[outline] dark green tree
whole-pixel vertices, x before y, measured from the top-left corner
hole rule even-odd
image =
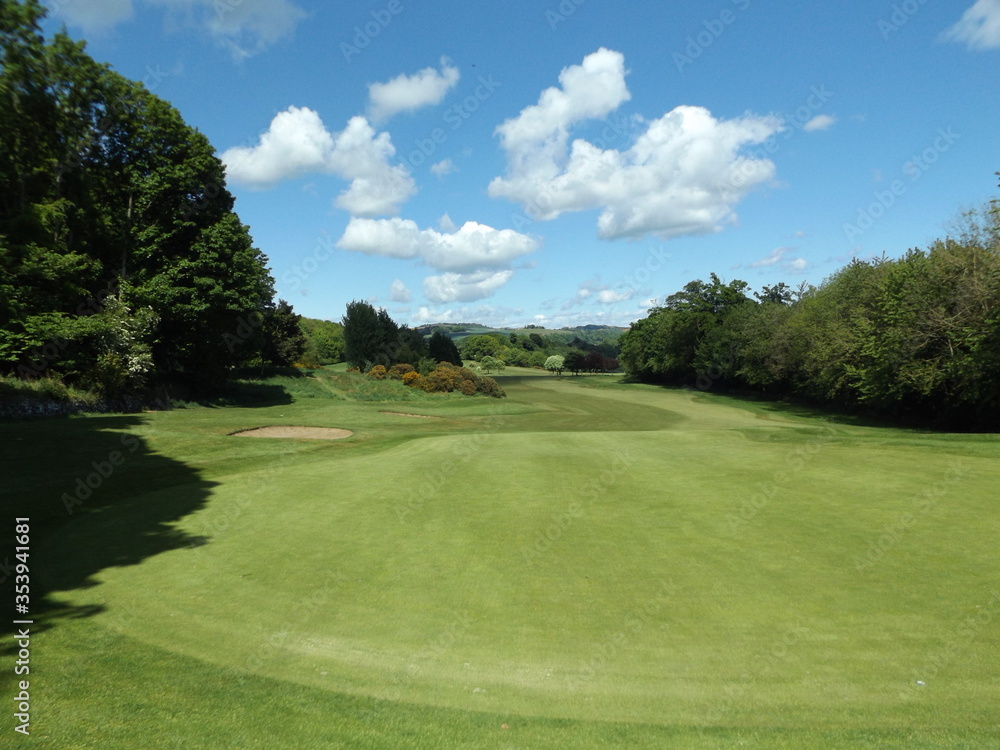
[[[10,371],[52,371],[71,377],[92,368],[115,333],[98,328],[115,325],[124,309],[156,323],[148,336],[157,379],[184,379],[195,384],[223,379],[233,366],[260,356],[262,315],[274,296],[266,261],[233,211],[233,199],[225,188],[224,169],[204,135],[186,125],[175,108],[86,55],[84,45],[59,32],[46,44],[38,26],[45,12],[37,2],[17,2],[0,2],[0,171],[0,266],[5,271],[0,308],[0,359]],[[108,301],[114,300],[114,314],[101,315]]]
[[[299,361],[306,349],[306,338],[300,325],[300,316],[294,313],[291,305],[284,300],[279,300],[277,304],[265,313],[263,328],[264,340],[262,350],[262,359],[264,363],[282,366],[291,366]]]
[[[462,358],[456,345],[453,340],[440,330],[436,330],[432,335],[428,343],[429,356],[433,361],[438,362],[445,361],[460,367],[462,366]]]
[[[375,358],[378,345],[378,314],[370,303],[363,301],[353,301],[347,304],[345,315],[342,320],[344,335],[346,361],[353,367],[363,372],[368,370],[375,363]]]

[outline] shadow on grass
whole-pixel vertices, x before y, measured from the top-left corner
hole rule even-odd
[[[281,385],[249,381],[239,381],[228,385],[225,389],[196,400],[197,405],[208,407],[230,407],[234,406],[246,408],[286,405],[291,404],[294,400],[291,394]]]
[[[206,539],[191,537],[173,526],[178,520],[203,507],[214,484],[203,480],[195,468],[155,452],[132,430],[147,419],[140,415],[96,415],[83,417],[0,423],[0,448],[8,462],[0,497],[0,545],[0,587],[9,616],[0,617],[0,654],[11,657],[17,650],[8,634],[16,630],[12,619],[32,619],[31,634],[57,627],[63,620],[94,616],[103,611],[102,605],[74,606],[59,600],[58,592],[96,587],[99,573],[106,568],[139,564],[145,559],[164,552],[206,543]],[[15,584],[25,584],[16,578],[15,525],[15,518],[29,518],[29,614],[16,613]],[[0,686],[15,679],[13,668],[0,672]]]

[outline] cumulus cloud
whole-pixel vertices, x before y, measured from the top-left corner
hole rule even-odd
[[[444,57],[440,61],[441,71],[429,66],[410,76],[402,74],[384,83],[378,82],[369,85],[369,115],[374,122],[381,122],[400,112],[411,112],[423,107],[439,104],[460,79],[460,71]]]
[[[562,304],[561,310],[566,311],[585,303],[593,301],[601,305],[611,305],[620,303],[634,298],[641,293],[637,290],[618,287],[613,289],[609,284],[602,283],[595,279],[583,282],[574,296]]]
[[[457,167],[451,158],[447,158],[430,166],[430,170],[434,175],[440,178],[457,171]]]
[[[391,301],[401,303],[406,303],[410,302],[412,298],[412,294],[403,281],[397,279],[392,282],[390,294]]]
[[[807,132],[812,132],[825,130],[832,126],[836,122],[836,118],[832,116],[823,114],[814,117],[809,120],[803,125],[803,129]]]
[[[454,273],[446,273],[439,276],[430,276],[425,279],[423,285],[424,294],[431,303],[438,304],[453,302],[465,302],[483,299],[490,296],[512,278],[514,271],[509,270],[484,270],[466,274]]]
[[[624,57],[621,53],[603,48],[585,57],[581,65],[568,66],[559,75],[560,88],[552,87],[542,92],[537,103],[522,110],[518,117],[506,121],[497,128],[502,144],[517,171],[545,167],[564,153],[570,126],[585,120],[603,117],[631,98],[625,83]]]
[[[608,239],[652,234],[666,238],[718,231],[723,224],[736,220],[733,208],[752,188],[773,178],[776,169],[770,160],[743,155],[742,148],[762,142],[783,128],[780,118],[747,116],[730,120],[718,120],[705,108],[683,105],[650,122],[628,150],[604,149],[581,138],[569,143],[570,128],[579,122],[604,117],[630,98],[625,82],[624,59],[620,53],[602,49],[560,73],[560,87],[544,91],[538,102],[496,128],[508,160],[506,175],[492,180],[488,194],[522,203],[529,214],[537,220],[551,220],[566,212],[599,209],[598,236]]]
[[[415,192],[414,180],[405,166],[389,164],[395,152],[388,132],[376,133],[365,117],[352,117],[343,131],[335,134],[330,133],[315,110],[293,106],[275,116],[267,130],[255,146],[230,148],[221,155],[230,180],[257,189],[268,188],[283,180],[292,179],[313,173],[330,173],[352,182],[336,200],[336,204],[356,216],[371,216],[397,213],[399,206]]]
[[[277,42],[292,36],[295,29],[307,16],[306,12],[290,0],[169,0],[145,0],[151,4],[163,7],[172,12],[173,16],[186,26],[207,30],[217,43],[229,50],[236,60],[243,60],[265,50]]]
[[[942,38],[946,41],[964,43],[968,49],[977,50],[991,49],[1000,47],[1000,0],[977,0],[963,15],[957,23],[943,33]]]
[[[609,289],[598,292],[597,301],[601,304],[606,305],[615,304],[629,300],[632,296],[632,291],[617,291]]]
[[[454,301],[470,301],[488,297],[512,278],[514,272],[508,266],[514,260],[537,249],[539,244],[536,239],[509,229],[498,230],[471,220],[458,229],[442,232],[432,229],[421,229],[414,221],[398,218],[382,219],[352,218],[337,244],[341,249],[377,256],[417,260],[446,274],[426,278],[423,287],[426,298],[436,304]]]
[[[71,2],[57,3],[49,7],[52,15],[70,26],[78,26],[87,34],[99,34],[133,17],[133,5],[132,0],[91,0],[87,2]]]
[[[397,218],[383,219],[352,218],[337,244],[345,250],[389,257],[419,259],[438,270],[462,272],[501,268],[517,258],[538,249],[538,240],[510,229],[499,230],[473,221],[467,222],[460,228],[452,232],[442,232],[432,229],[421,229],[411,220]]]
[[[447,212],[438,220],[439,228],[444,232],[452,233],[458,228]]]

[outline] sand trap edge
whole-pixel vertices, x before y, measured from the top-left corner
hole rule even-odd
[[[380,413],[395,416],[426,419],[439,419],[442,418],[434,415],[427,415],[390,411],[380,411]]]
[[[315,439],[334,440],[347,438],[355,434],[350,430],[334,428],[293,426],[264,426],[230,433],[230,436],[270,438]]]

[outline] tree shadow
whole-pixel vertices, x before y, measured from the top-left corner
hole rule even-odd
[[[291,404],[294,399],[285,388],[280,385],[248,381],[239,381],[230,385],[224,390],[202,397],[197,400],[198,405],[214,408],[231,407],[235,406],[246,408],[274,406]]]
[[[0,581],[5,605],[12,616],[0,618],[0,655],[11,656],[18,650],[8,634],[17,630],[13,619],[33,619],[32,635],[57,627],[66,620],[93,616],[105,610],[102,605],[77,606],[61,601],[58,593],[97,586],[100,571],[112,567],[135,565],[156,554],[203,544],[210,540],[190,536],[173,525],[205,505],[214,484],[201,478],[198,469],[154,451],[133,429],[149,419],[141,415],[93,415],[89,416],[0,423],[0,447],[9,467],[0,499],[3,530],[0,536]],[[29,614],[16,614],[15,586],[25,582],[17,579],[16,525],[17,518],[29,519],[28,569],[29,583]],[[0,686],[15,679],[13,669],[0,672]]]

